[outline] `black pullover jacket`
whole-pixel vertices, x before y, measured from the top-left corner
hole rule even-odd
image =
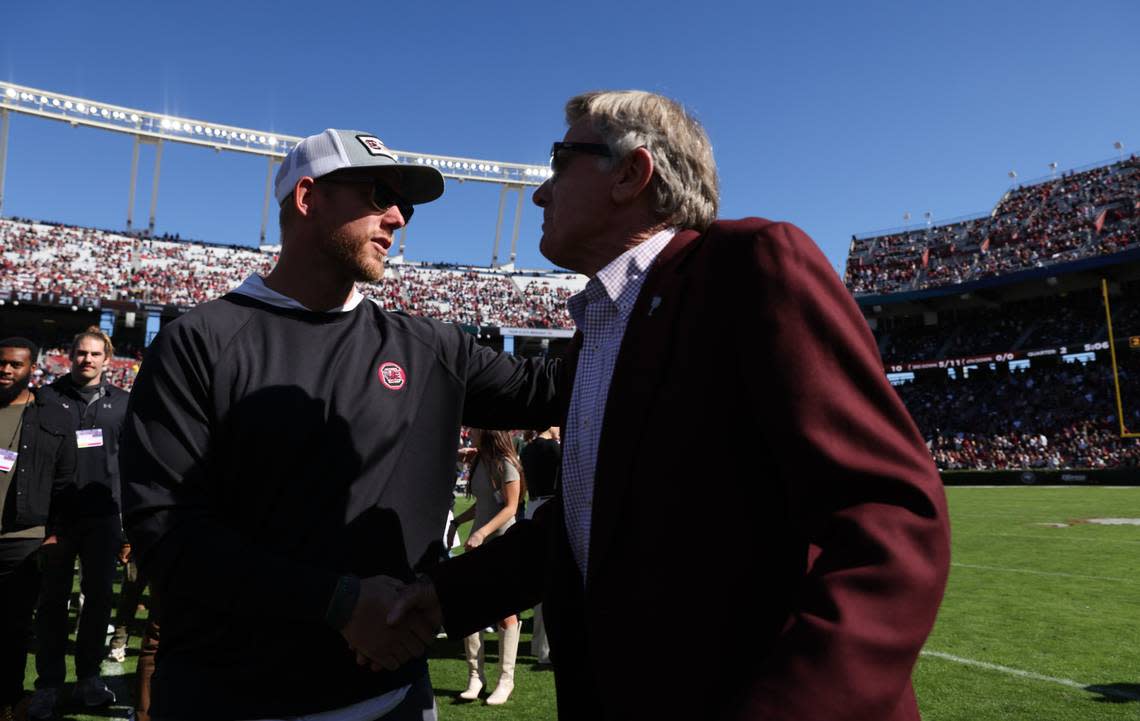
[[[560,362],[525,361],[481,346],[458,326],[384,311],[368,301],[347,312],[327,313],[282,309],[233,292],[194,309],[161,331],[145,358],[132,393],[121,453],[125,526],[143,567],[162,596],[162,647],[152,690],[152,716],[175,719],[250,719],[289,716],[339,708],[405,685],[426,672],[426,659],[414,660],[396,672],[373,672],[358,666],[344,638],[323,620],[339,574],[384,574],[407,580],[438,561],[453,485],[460,422],[484,428],[546,428],[560,416],[555,389]]]

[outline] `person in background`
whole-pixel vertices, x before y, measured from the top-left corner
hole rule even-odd
[[[114,349],[110,338],[95,326],[75,336],[70,354],[71,371],[40,391],[44,403],[62,410],[71,420],[71,431],[78,458],[75,483],[63,499],[55,533],[46,539],[42,557],[42,588],[37,613],[36,691],[28,708],[29,719],[51,719],[66,675],[65,656],[69,625],[68,604],[72,589],[76,558],[82,566],[80,587],[84,598],[75,645],[76,684],[73,695],[83,706],[96,707],[115,702],[115,695],[100,676],[100,665],[107,652],[106,633],[113,608],[113,586],[118,556],[124,542],[121,517],[118,453],[129,394],[104,379]]]
[[[460,525],[474,519],[472,530],[465,543],[465,550],[470,551],[501,535],[515,523],[519,505],[526,483],[521,464],[515,452],[511,433],[473,428],[472,437],[477,454],[472,463],[470,486],[476,502],[455,518],[448,530],[448,547]],[[513,614],[498,621],[500,645],[500,675],[497,685],[485,702],[489,705],[505,704],[514,688],[514,675],[520,632],[519,618]],[[459,694],[460,699],[472,701],[478,698],[485,684],[483,631],[477,631],[464,638],[465,654],[469,670],[468,688]]]
[[[553,426],[540,433],[527,444],[520,456],[525,478],[527,479],[529,503],[526,509],[526,519],[532,519],[536,511],[554,496],[562,458],[559,427]],[[550,650],[542,610],[541,602],[534,607],[531,652],[539,665],[550,665]]]
[[[120,664],[126,659],[131,627],[134,623],[147,582],[145,575],[140,573],[137,563],[131,554],[131,545],[125,542],[120,549],[118,559],[123,568],[123,577],[118,604],[114,617],[114,630],[107,658]]]
[[[15,719],[15,708],[22,699],[28,639],[39,585],[36,551],[57,531],[54,525],[60,496],[73,482],[77,452],[70,420],[63,410],[52,404],[46,404],[28,388],[37,348],[35,344],[24,338],[8,338],[0,341],[0,721]]]

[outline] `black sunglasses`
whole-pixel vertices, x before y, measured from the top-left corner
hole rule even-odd
[[[398,208],[404,220],[405,224],[409,222],[414,212],[414,206],[408,202],[381,180],[376,178],[361,178],[325,176],[316,180],[323,182],[330,182],[340,184],[369,184],[373,187],[370,196],[370,202],[376,210],[382,213],[394,206]]]
[[[564,170],[568,162],[567,156],[571,153],[581,153],[604,157],[611,157],[612,153],[608,145],[599,143],[569,142],[554,142],[551,149],[550,164],[552,172],[556,175]]]

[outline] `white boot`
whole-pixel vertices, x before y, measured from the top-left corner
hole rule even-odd
[[[464,644],[465,654],[469,669],[469,683],[467,689],[459,694],[459,698],[468,701],[476,700],[486,683],[484,668],[484,646],[481,632],[464,637]]]
[[[500,676],[496,687],[486,701],[487,705],[502,705],[507,701],[514,688],[514,674],[521,627],[516,618],[516,622],[499,631],[500,645]]]
[[[537,604],[534,609],[533,620],[533,632],[531,644],[531,654],[535,657],[538,665],[551,665],[549,644],[545,629],[545,624],[542,609],[542,604]]]

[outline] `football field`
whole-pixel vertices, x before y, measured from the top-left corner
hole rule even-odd
[[[937,623],[915,671],[914,680],[923,716],[927,721],[1025,719],[1060,721],[1099,721],[1140,718],[1140,577],[1136,572],[1140,546],[1140,488],[1022,487],[994,488],[953,487],[948,489],[953,533],[953,563],[948,590]],[[456,701],[455,695],[467,685],[461,643],[441,640],[433,647],[431,669],[442,719],[542,719],[554,717],[553,673],[534,664],[529,652],[529,633],[523,633],[514,695],[503,708]],[[62,719],[98,719],[126,716],[138,644],[135,639],[126,664],[104,664],[122,704],[91,717],[65,706]],[[497,638],[491,635],[487,650],[489,686],[497,679]],[[740,624],[740,619],[721,619],[725,634]],[[662,679],[662,688],[684,681],[683,665],[677,678]],[[35,674],[29,658],[27,685],[30,689]],[[524,616],[524,631],[530,630],[529,613]],[[679,618],[677,629],[685,629],[688,621]]]
[[[930,721],[978,719],[1010,719],[1095,720],[1140,718],[1140,575],[1136,574],[1140,543],[1140,523],[1140,488],[1084,487],[947,488],[951,511],[953,548],[950,584],[936,625],[914,675],[923,716]],[[1101,525],[1116,519],[1120,525]]]

